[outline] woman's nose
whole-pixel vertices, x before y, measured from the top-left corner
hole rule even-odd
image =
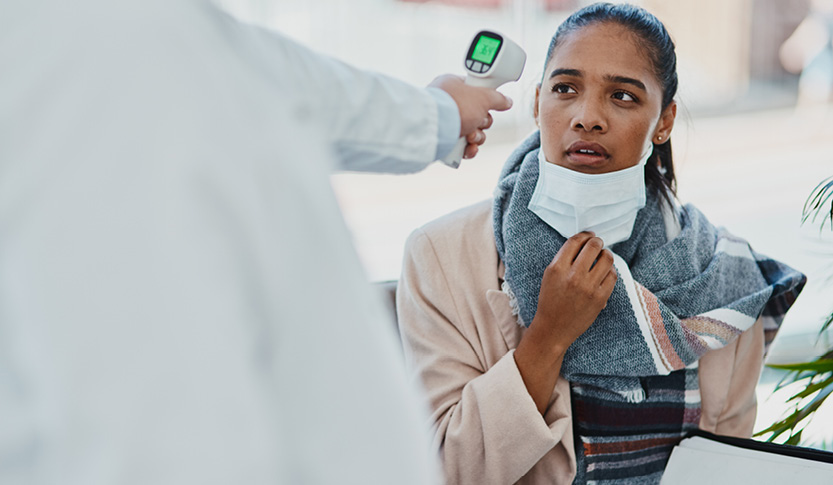
[[[589,132],[596,131],[602,133],[606,132],[608,128],[606,118],[604,114],[603,109],[599,102],[592,100],[586,100],[577,106],[577,110],[574,117],[573,124],[573,128],[577,130],[583,130]]]

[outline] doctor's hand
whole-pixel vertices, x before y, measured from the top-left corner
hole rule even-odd
[[[434,79],[429,85],[443,90],[449,94],[458,106],[461,121],[460,136],[465,137],[468,143],[464,153],[464,158],[473,158],[478,150],[478,146],[484,144],[486,137],[484,131],[490,127],[493,120],[489,110],[505,111],[512,107],[512,100],[494,89],[466,85],[463,77],[452,75],[443,75]]]

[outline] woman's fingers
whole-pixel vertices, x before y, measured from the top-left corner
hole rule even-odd
[[[598,261],[604,250],[604,243],[602,239],[594,236],[586,240],[576,257],[574,263],[573,263],[578,271],[583,272],[589,272],[598,265]],[[605,272],[602,272],[597,281],[600,281]],[[612,265],[612,256],[609,261]]]
[[[614,260],[612,252],[608,249],[603,249],[599,254],[593,266],[590,270],[591,276],[595,276],[596,281],[600,284],[612,269],[615,273],[614,264]]]
[[[605,275],[600,285],[602,294],[609,298],[612,293],[618,279],[618,273],[612,265]]]
[[[562,247],[557,253],[551,264],[551,265],[558,264],[572,265],[588,240],[596,236],[591,232],[585,231],[577,234],[567,239],[566,243]]]

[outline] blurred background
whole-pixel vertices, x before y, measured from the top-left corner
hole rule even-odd
[[[820,230],[820,221],[801,224],[802,209],[811,190],[833,173],[833,107],[830,94],[833,83],[833,0],[647,0],[631,2],[647,8],[665,23],[677,44],[680,112],[672,138],[681,202],[695,204],[716,223],[749,240],[755,249],[807,273],[810,282],[789,315],[770,353],[769,362],[781,363],[811,360],[833,347],[833,333],[818,334],[824,320],[833,310],[833,229]],[[516,101],[512,111],[495,115],[495,123],[480,154],[456,170],[437,164],[416,175],[400,176],[337,174],[331,179],[370,280],[397,280],[405,239],[414,228],[451,211],[490,197],[501,166],[512,149],[534,129],[531,107],[535,85],[541,78],[546,49],[557,26],[570,12],[592,2],[567,0],[221,0],[226,8],[241,19],[276,29],[316,49],[363,68],[386,73],[415,84],[425,85],[440,73],[463,73],[462,60],[472,36],[482,28],[498,30],[520,44],[529,55],[522,80],[500,89]],[[766,369],[759,385],[760,410],[757,429],[764,429],[787,410],[785,390],[772,395],[784,372]],[[830,448],[833,441],[833,408],[821,408],[801,437],[804,445]]]

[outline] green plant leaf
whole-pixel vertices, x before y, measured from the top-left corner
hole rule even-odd
[[[812,211],[811,206],[821,197],[825,190],[824,187],[833,181],[833,177],[830,177],[823,180],[816,186],[811,190],[810,195],[806,200],[802,212],[804,215]]]
[[[768,367],[785,370],[794,371],[810,371],[816,373],[833,372],[833,359],[817,359],[811,362],[788,364],[770,364]]]
[[[824,322],[820,331],[820,335],[828,329],[833,322],[833,313],[831,313]],[[829,352],[825,355],[833,355],[833,350]]]
[[[760,436],[772,433],[766,440],[771,442],[774,441],[783,434],[790,430],[788,442],[793,441],[797,444],[801,438],[794,438],[797,433],[794,431],[805,419],[812,419],[813,415],[833,392],[833,385],[828,384],[826,387],[820,387],[818,394],[805,404],[798,395],[805,393],[802,391],[786,402],[797,401],[795,409],[792,413],[763,430],[755,434],[755,436]],[[807,393],[808,397],[815,391]],[[823,383],[813,384],[818,385]]]
[[[829,212],[824,208],[825,204],[833,198],[833,177],[829,177],[818,184],[811,192],[810,196],[806,200],[802,212],[802,224],[806,223],[811,217],[814,223],[818,216],[825,212],[825,219],[829,219],[831,226],[831,230],[833,230],[833,201],[831,205]],[[820,229],[824,227],[824,219],[822,225]]]
[[[802,429],[798,431],[799,432],[793,434],[786,440],[785,444],[796,446],[800,445],[802,433],[804,429],[803,427]]]
[[[779,381],[773,391],[776,392],[791,385],[799,383],[804,380],[811,378],[813,374],[804,372],[787,372]],[[766,366],[772,368],[774,364],[769,364]]]
[[[808,397],[814,393],[818,391],[822,390],[828,386],[833,385],[833,374],[822,381],[817,383],[808,385],[802,390],[791,397],[787,402],[798,399],[803,399]]]
[[[807,404],[795,413],[799,419],[795,422],[800,422],[806,418],[811,417],[825,401],[833,391],[833,387],[823,390],[818,394]]]
[[[767,365],[771,368],[789,371],[777,384],[774,393],[794,385],[799,390],[786,400],[787,404],[794,406],[792,412],[758,433],[754,436],[770,435],[765,440],[772,442],[784,434],[790,432],[785,443],[795,445],[801,445],[803,431],[813,418],[815,413],[833,392],[833,349],[829,349],[824,355],[809,362]],[[815,223],[819,216],[823,216],[819,230],[823,230],[828,219],[833,231],[833,175],[820,182],[811,192],[804,204],[801,222],[803,224],[810,220]],[[825,320],[819,332],[819,337],[833,325],[833,312]],[[800,430],[795,429],[803,424]]]
[[[773,424],[771,426],[754,434],[754,436],[762,436],[772,432],[773,434],[767,438],[767,441],[774,441],[779,436],[785,432],[792,429],[799,424],[795,417],[796,412]]]

